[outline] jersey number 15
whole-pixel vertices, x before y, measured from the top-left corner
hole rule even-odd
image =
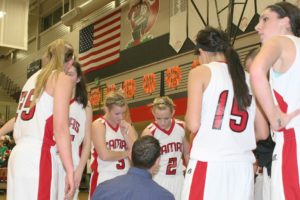
[[[229,121],[229,126],[232,131],[237,132],[242,132],[246,129],[249,115],[247,111],[248,110],[239,110],[238,105],[235,99],[234,99],[232,103],[231,111],[230,115],[236,117],[237,117],[241,120],[237,120],[236,118],[231,118]],[[224,114],[228,98],[228,90],[226,90],[221,93],[219,97],[217,109],[216,110],[212,128],[215,129],[221,129],[224,116]]]

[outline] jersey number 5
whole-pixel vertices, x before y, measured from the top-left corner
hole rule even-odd
[[[231,116],[235,117],[237,118],[231,118],[229,122],[229,126],[232,131],[237,132],[243,132],[246,128],[249,116],[247,111],[245,110],[240,110],[238,109],[238,105],[235,99],[234,99],[232,103],[231,112]],[[221,129],[224,115],[225,110],[227,102],[228,96],[228,90],[224,90],[220,95],[218,102],[218,104],[215,115],[212,128],[215,129]],[[236,119],[239,118],[239,120]]]
[[[29,91],[22,91],[20,98],[20,99],[18,107],[17,116],[21,111],[21,119],[25,121],[32,119],[34,115],[35,111],[35,106],[31,107],[32,98],[34,91],[34,89],[33,89],[28,92]]]

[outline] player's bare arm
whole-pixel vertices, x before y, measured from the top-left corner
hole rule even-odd
[[[92,141],[95,148],[100,159],[107,161],[114,161],[122,159],[128,157],[128,151],[113,151],[108,149],[106,145],[106,139],[105,135],[106,129],[104,125],[99,121],[97,120],[93,122],[92,127]]]

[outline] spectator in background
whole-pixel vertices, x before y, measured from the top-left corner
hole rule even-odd
[[[152,180],[152,176],[159,166],[160,158],[160,145],[158,140],[151,136],[144,136],[135,141],[132,148],[132,159],[133,167],[131,167],[126,175],[119,176],[113,179],[104,182],[99,185],[98,186],[95,191],[92,200],[153,200],[151,199],[160,200],[174,200],[174,196],[168,191],[162,187]]]
[[[10,142],[10,137],[8,136],[4,136],[0,138],[0,167],[7,167],[7,163],[10,153],[11,149],[9,148],[11,141]]]

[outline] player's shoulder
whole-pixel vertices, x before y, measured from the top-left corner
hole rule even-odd
[[[102,117],[98,117],[97,119],[93,121],[93,125],[96,125],[105,126],[105,124],[106,120]]]
[[[185,122],[179,119],[174,119],[175,123],[176,124],[183,128],[184,130],[185,128]]]
[[[152,130],[156,128],[155,124],[153,123],[151,123],[147,125],[145,129],[147,129]]]
[[[156,129],[156,127],[154,123],[151,123],[148,125],[147,126],[143,131],[142,135],[152,135],[153,136]]]

